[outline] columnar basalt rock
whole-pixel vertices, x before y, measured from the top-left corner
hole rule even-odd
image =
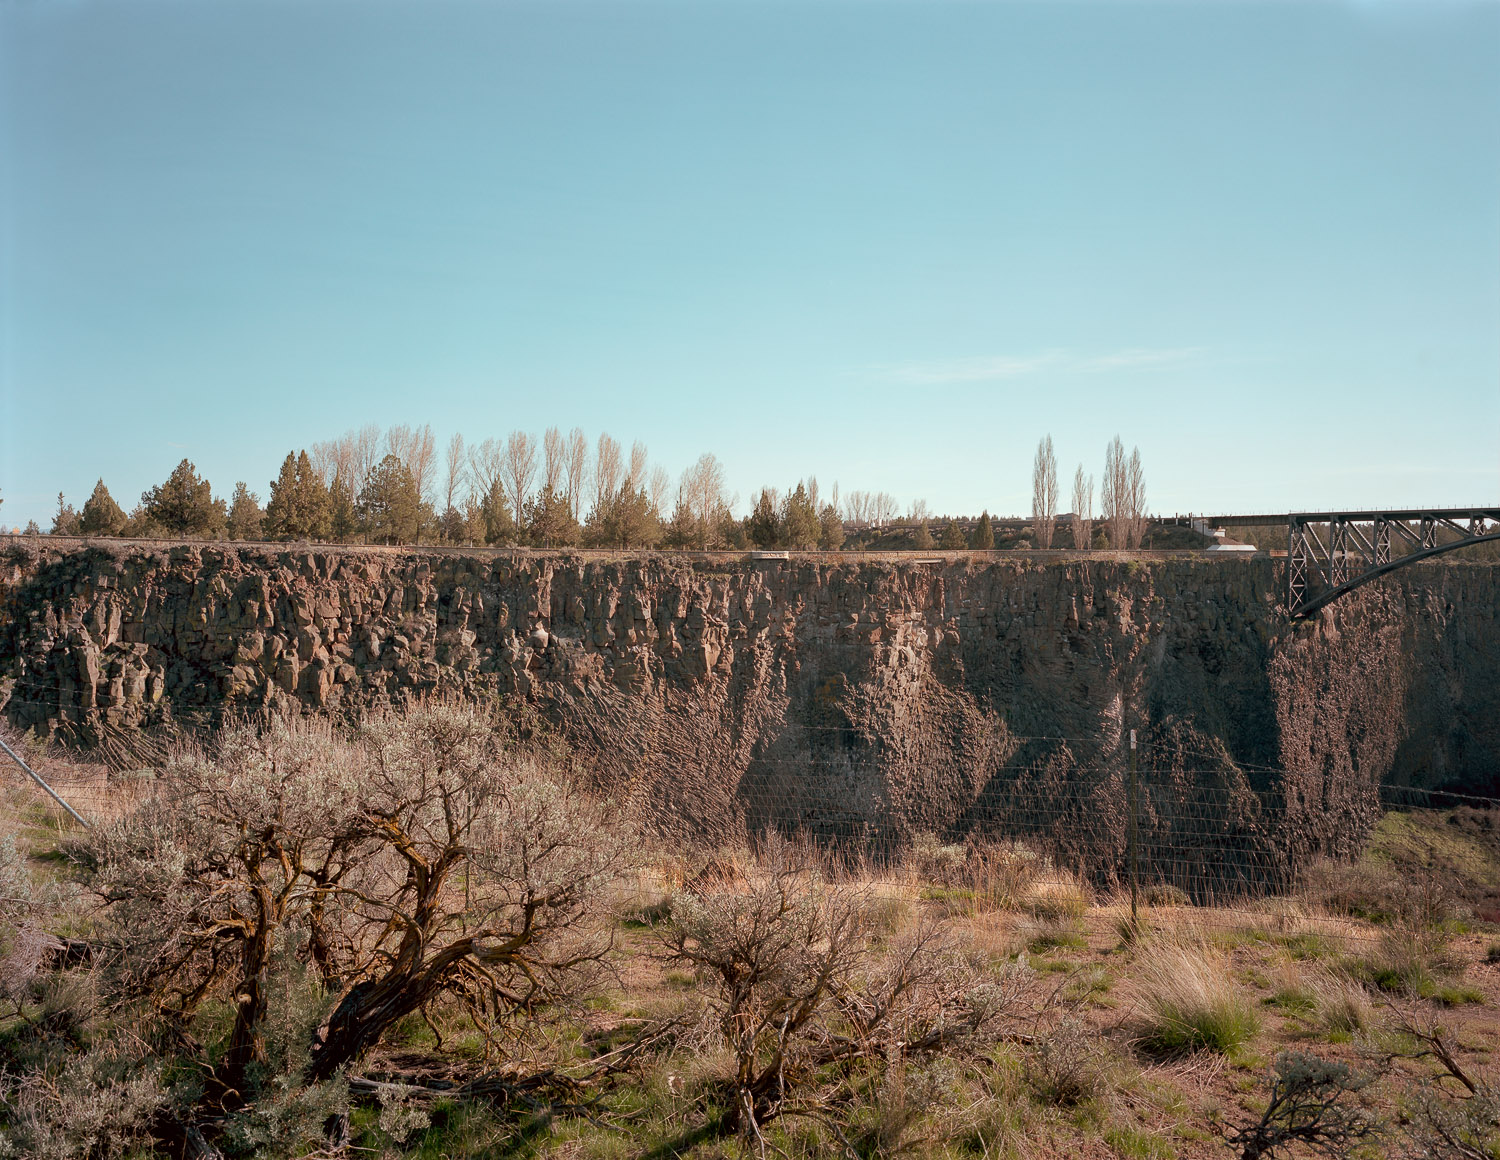
[[[156,552],[121,548],[60,552],[41,547],[12,547],[0,562],[0,671],[11,726],[79,738],[263,712],[351,713],[427,693],[514,698],[553,723],[608,784],[638,793],[663,828],[715,841],[771,824],[880,847],[922,828],[952,834],[993,824],[1044,832],[1059,844],[1112,850],[1122,839],[1124,738],[1131,727],[1141,734],[1148,833],[1171,834],[1191,810],[1217,810],[1219,860],[1290,860],[1356,843],[1376,811],[1379,782],[1500,784],[1500,569],[1452,562],[1419,566],[1352,594],[1309,625],[1292,625],[1279,607],[1271,561],[1189,559],[908,563],[718,560],[651,555],[629,558],[182,546]]]

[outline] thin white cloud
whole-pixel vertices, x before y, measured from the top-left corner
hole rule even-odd
[[[1077,369],[1088,372],[1101,372],[1113,370],[1172,365],[1188,361],[1199,353],[1199,347],[1157,349],[1147,348],[1130,348],[1104,355],[1079,360]]]
[[[872,369],[890,381],[914,385],[932,385],[994,381],[1025,377],[1047,372],[1098,373],[1171,365],[1188,361],[1200,351],[1198,347],[1180,348],[1128,348],[1100,355],[1084,355],[1062,350],[1050,350],[1023,356],[985,356],[949,360],[921,361],[882,365]]]

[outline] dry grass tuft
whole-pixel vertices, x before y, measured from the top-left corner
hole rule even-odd
[[[1367,1030],[1375,1023],[1376,1005],[1367,988],[1346,973],[1323,966],[1295,966],[1288,964],[1283,971],[1272,1000],[1275,1004],[1316,1024],[1325,1032],[1335,1035],[1353,1035]]]
[[[1034,917],[1044,921],[1081,920],[1089,908],[1091,898],[1086,886],[1073,876],[1053,870],[1031,884],[1024,897],[1023,908]]]
[[[1229,1053],[1247,1042],[1259,1031],[1260,1018],[1248,997],[1231,977],[1227,958],[1205,944],[1161,941],[1145,945],[1136,961],[1137,993],[1143,1015],[1138,1041],[1142,1048],[1155,1055],[1173,1055],[1203,1049]]]

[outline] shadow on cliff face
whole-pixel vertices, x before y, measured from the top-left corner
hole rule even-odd
[[[0,660],[13,684],[4,712],[17,729],[64,730],[92,744],[154,726],[260,712],[349,714],[430,692],[510,698],[547,718],[607,787],[646,802],[662,833],[713,845],[773,827],[878,853],[898,850],[915,835],[1030,835],[1064,858],[1089,862],[1100,879],[1117,876],[1128,827],[1125,735],[1134,727],[1142,744],[1138,828],[1142,860],[1160,880],[1228,890],[1248,881],[1280,882],[1301,859],[1354,854],[1378,811],[1381,783],[1500,790],[1500,660],[1495,567],[1422,565],[1349,595],[1310,627],[1286,623],[1269,561],[955,561],[944,565],[548,558],[196,547],[58,552],[43,548],[0,560]]]

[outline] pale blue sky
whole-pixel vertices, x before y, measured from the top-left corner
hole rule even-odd
[[[1500,3],[868,3],[855,0],[479,3],[8,0],[0,14],[0,521],[47,523],[59,488],[79,505],[100,474],[127,508],[187,454],[223,493],[242,478],[263,496],[285,452],[364,422],[424,422],[474,438],[555,424],[640,439],[675,473],[705,450],[720,455],[740,496],[808,474],[953,511],[1025,511],[1035,441],[1050,431],[1066,476],[1080,459],[1097,475],[1111,435],[1140,446],[1155,511],[1276,509],[1500,501]]]

